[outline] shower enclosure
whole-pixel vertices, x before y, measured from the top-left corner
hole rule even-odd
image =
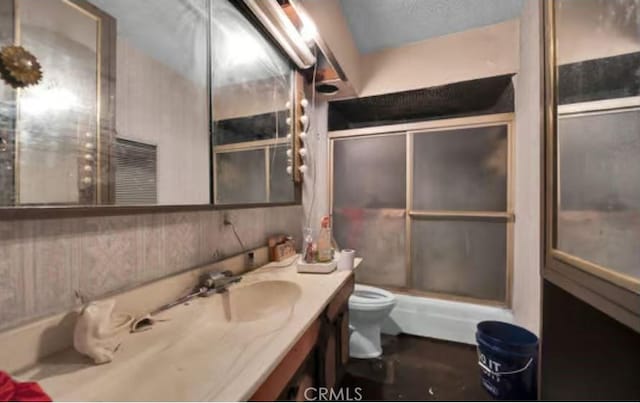
[[[357,282],[386,288],[396,292],[501,306],[510,306],[514,217],[512,161],[513,131],[513,113],[497,114],[335,131],[329,133],[330,151],[330,202],[334,223],[334,234],[339,247],[356,249],[365,261],[356,273]]]

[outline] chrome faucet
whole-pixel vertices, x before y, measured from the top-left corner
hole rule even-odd
[[[227,287],[232,284],[241,281],[242,276],[234,276],[232,272],[228,271],[220,271],[204,274],[201,278],[200,284],[190,293],[158,308],[146,315],[134,321],[131,327],[131,332],[137,332],[147,330],[152,326],[155,321],[154,316],[177,305],[185,303],[197,297],[207,297],[217,293],[223,293],[227,291]]]
[[[240,282],[243,276],[234,276],[232,272],[228,270],[220,271],[207,273],[202,276],[201,281],[200,288],[206,288],[207,290],[206,294],[209,295],[216,293],[221,293],[227,291],[228,286],[234,283]]]

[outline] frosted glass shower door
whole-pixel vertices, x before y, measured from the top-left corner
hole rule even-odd
[[[446,129],[409,133],[412,144],[410,216],[411,284],[413,289],[452,297],[506,303],[508,296],[509,248],[510,213],[509,208],[509,125],[502,124],[458,129]]]
[[[406,210],[406,135],[401,133],[338,139],[332,141],[333,169],[333,205],[334,235],[339,247],[358,250],[358,255],[364,257],[364,261],[356,272],[356,280],[361,283],[386,286],[403,287],[407,285],[405,250],[406,246],[405,232]]]
[[[353,249],[365,260],[356,272],[356,280],[361,283],[389,288],[395,291],[447,299],[460,299],[475,303],[508,306],[510,302],[510,276],[512,263],[513,214],[511,172],[512,114],[491,115],[330,132],[331,181],[330,185],[334,235],[339,247]]]

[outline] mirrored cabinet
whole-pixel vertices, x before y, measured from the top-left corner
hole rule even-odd
[[[290,61],[272,44],[228,0],[217,0],[212,3],[212,69],[214,140],[213,150],[214,170],[214,199],[216,204],[286,202],[294,200],[294,189],[291,175],[287,173],[288,151],[290,150],[291,136],[293,80],[294,70]]]
[[[564,287],[619,321],[640,330],[640,247],[640,183],[637,178],[640,167],[640,89],[637,81],[640,64],[640,43],[638,32],[639,5],[637,1],[558,0],[545,2],[547,101],[546,122],[546,243],[545,277]]]
[[[292,147],[291,125],[294,75],[298,74],[289,58],[236,1],[221,0],[0,0],[0,46],[2,50],[0,93],[0,208],[26,207],[238,205],[298,202],[289,153]],[[20,74],[33,77],[31,82],[20,81]]]

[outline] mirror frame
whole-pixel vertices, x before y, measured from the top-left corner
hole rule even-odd
[[[213,91],[211,85],[212,70],[211,55],[212,34],[211,17],[207,22],[207,98],[209,117],[209,191],[209,204],[159,205],[101,205],[35,206],[31,205],[23,207],[18,206],[0,207],[0,221],[27,219],[44,219],[143,214],[199,211],[245,209],[302,205],[302,178],[292,177],[292,184],[294,188],[294,200],[289,202],[230,204],[215,204],[214,193],[214,168],[213,164],[214,130],[214,123],[212,119]],[[282,47],[268,32],[242,2],[230,0],[250,23],[288,60],[291,60]],[[304,94],[304,76],[293,64],[292,94],[292,117],[297,123],[300,102]],[[297,150],[297,129],[292,137],[292,149]],[[298,160],[294,159],[294,172],[298,172]],[[207,7],[211,15],[211,3],[207,2]]]
[[[593,264],[562,258],[553,245],[557,224],[555,218],[555,202],[557,194],[557,122],[558,114],[556,25],[554,0],[543,0],[543,75],[544,79],[543,132],[543,148],[542,203],[543,207],[542,222],[543,278],[640,333],[640,289],[634,284],[622,284],[612,281],[608,274],[596,268]]]

